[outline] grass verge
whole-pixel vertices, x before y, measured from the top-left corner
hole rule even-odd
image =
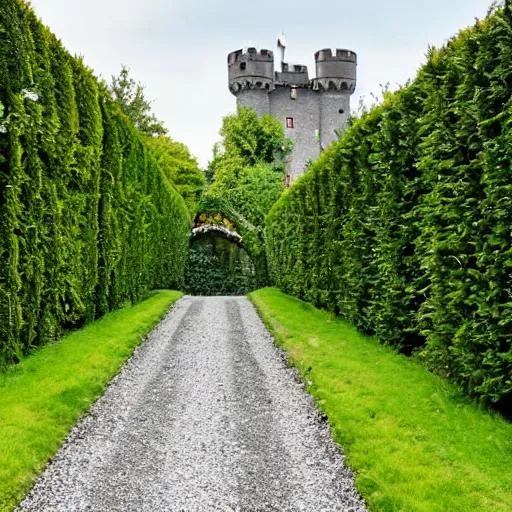
[[[424,369],[418,362],[400,355],[371,338],[361,334],[349,324],[273,288],[255,291],[249,296],[279,344],[285,349],[291,362],[298,367],[319,405],[329,419],[335,439],[343,448],[349,465],[357,473],[356,484],[372,511],[479,512],[510,512],[512,508],[512,425],[499,416],[480,409],[462,396],[455,387]]]
[[[140,303],[111,313],[84,328],[65,337],[60,342],[43,347],[17,365],[0,374],[0,511],[9,511],[15,506],[31,486],[37,475],[57,450],[71,428],[77,420],[104,391],[106,385],[117,372],[143,338],[165,314],[182,293],[171,291],[157,291]]]

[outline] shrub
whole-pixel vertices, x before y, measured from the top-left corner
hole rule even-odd
[[[136,130],[114,104],[106,88],[79,59],[72,57],[22,0],[4,0],[0,12],[0,171],[0,363],[16,361],[27,350],[60,336],[63,330],[77,326],[125,303],[139,299],[152,288],[178,286],[182,283],[188,243],[189,215],[182,199],[163,176]]]
[[[311,170],[280,198],[266,218],[267,253],[272,281],[285,290],[340,314],[368,333],[376,333],[380,340],[409,353],[418,349],[429,367],[459,383],[469,394],[501,405],[510,404],[512,389],[512,179],[511,167],[512,81],[512,26],[509,2],[505,6],[455,37],[443,49],[433,49],[415,80],[354,122],[344,136],[312,165]]]

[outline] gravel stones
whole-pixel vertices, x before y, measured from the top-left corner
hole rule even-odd
[[[364,505],[354,488],[352,472],[344,466],[343,457],[333,442],[327,425],[320,417],[293,369],[289,368],[250,303],[244,297],[184,297],[135,353],[109,387],[106,393],[77,425],[18,510],[43,511],[269,511],[365,511]]]

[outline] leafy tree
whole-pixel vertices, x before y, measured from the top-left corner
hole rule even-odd
[[[285,159],[291,148],[291,141],[285,137],[283,125],[270,115],[259,117],[254,110],[247,108],[240,108],[237,113],[225,117],[220,132],[223,141],[214,147],[214,157],[208,168],[213,179],[209,192],[212,196],[223,197],[242,215],[251,223],[262,227],[265,214],[277,199],[284,188],[284,175]]]
[[[210,185],[206,192],[201,198],[198,219],[202,217],[223,219],[234,225],[243,238],[245,247],[254,265],[256,286],[264,286],[267,282],[267,270],[265,248],[263,238],[263,227],[265,215],[284,189],[284,173],[286,156],[291,149],[291,141],[286,139],[283,127],[279,121],[269,115],[260,117],[252,110],[247,108],[240,108],[237,113],[225,117],[220,132],[223,140],[214,146],[212,159],[206,171],[206,176]],[[192,258],[189,262],[189,275],[195,275],[194,265],[199,261]],[[240,287],[239,292],[246,293]]]
[[[199,200],[205,186],[205,179],[203,171],[200,169],[196,158],[191,155],[189,149],[183,144],[173,140],[169,137],[164,135],[160,135],[155,137],[147,137],[146,142],[154,154],[161,169],[166,176],[185,200],[189,210],[192,215],[196,213]]]
[[[137,129],[144,134],[152,136],[165,135],[167,131],[162,122],[158,120],[151,110],[151,102],[146,99],[144,95],[144,87],[140,82],[136,82],[130,75],[129,69],[124,64],[118,76],[112,76],[112,82],[110,86],[114,99],[119,105],[123,113],[130,118]]]
[[[137,83],[130,75],[129,69],[123,65],[119,76],[113,76],[110,90],[114,99],[122,111],[142,134],[146,135],[146,143],[152,151],[165,175],[183,197],[191,214],[194,214],[205,183],[204,173],[200,170],[197,161],[190,153],[187,147],[183,144],[175,141],[167,136],[167,130],[151,111],[151,102],[144,97],[144,87],[141,83]]]
[[[231,166],[234,160],[241,162],[246,166],[251,166],[261,162],[269,163],[277,170],[281,172],[284,167],[284,161],[287,155],[291,150],[291,141],[285,137],[283,126],[278,120],[268,114],[259,118],[254,110],[247,108],[240,108],[237,113],[225,117],[220,132],[222,139],[221,144],[214,147],[214,157],[209,167],[215,181],[216,170],[224,168],[224,164]]]

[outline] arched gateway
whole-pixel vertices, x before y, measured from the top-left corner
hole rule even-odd
[[[190,251],[185,273],[185,288],[188,293],[195,295],[243,295],[256,288],[257,283],[255,266],[249,251],[245,248],[244,239],[236,230],[233,224],[219,214],[210,215],[202,213],[196,216],[195,224],[190,235]]]
[[[202,224],[192,229],[191,236],[192,239],[196,238],[208,233],[215,233],[220,235],[237,244],[238,246],[243,247],[243,240],[242,236],[235,231],[228,228],[223,225],[211,224]]]

